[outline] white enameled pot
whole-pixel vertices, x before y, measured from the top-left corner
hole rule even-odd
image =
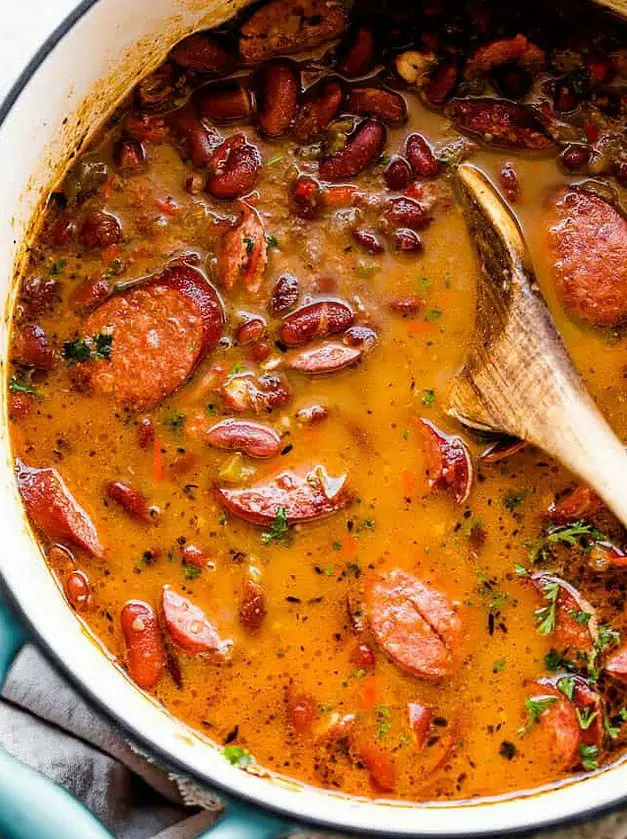
[[[534,829],[589,815],[619,804],[627,792],[627,762],[615,765],[586,778],[580,777],[527,795],[447,804],[412,804],[348,797],[272,776],[260,777],[230,766],[216,747],[184,726],[138,689],[101,651],[63,599],[30,532],[16,489],[9,447],[5,391],[2,386],[2,418],[0,424],[0,573],[6,587],[6,600],[32,640],[45,650],[75,685],[144,749],[166,765],[218,788],[240,801],[210,835],[254,839],[278,835],[290,821],[316,823],[341,830],[402,836],[468,836]],[[84,0],[42,47],[0,109],[0,289],[4,314],[0,329],[0,356],[6,368],[9,315],[15,293],[14,277],[36,224],[43,200],[64,173],[77,149],[83,147],[91,132],[140,77],[158,63],[176,41],[193,30],[212,26],[231,16],[245,0]],[[83,839],[107,835],[67,798],[0,752],[0,834],[15,839]],[[19,642],[8,614],[0,609],[0,678]]]

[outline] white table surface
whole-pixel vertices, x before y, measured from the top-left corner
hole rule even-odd
[[[78,0],[1,0],[0,7],[6,3],[6,8],[2,8],[2,25],[0,25],[0,103],[19,74],[41,44],[71,10],[78,4]]]

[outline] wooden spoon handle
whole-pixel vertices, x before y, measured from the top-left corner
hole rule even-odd
[[[627,527],[627,453],[592,401],[571,361],[535,281],[528,250],[518,223],[496,189],[482,172],[468,163],[458,168],[457,178],[466,217],[482,262],[482,277],[479,283],[476,322],[470,350],[464,366],[455,380],[450,397],[450,413],[471,427],[506,432],[539,446],[588,483]]]

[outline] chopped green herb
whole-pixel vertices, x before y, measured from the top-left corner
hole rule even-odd
[[[401,435],[404,440],[408,440],[410,435],[409,429],[404,429],[401,434]]]
[[[522,565],[518,563],[514,563],[514,570],[517,576],[521,577],[525,577],[529,575],[528,570]]]
[[[11,375],[9,382],[9,391],[16,393],[23,393],[39,397],[43,394],[29,381],[25,380],[19,380],[16,375]]]
[[[587,625],[592,617],[592,614],[581,610],[572,609],[568,612],[574,619],[579,624]]]
[[[335,551],[340,551],[342,548],[342,542],[338,540],[334,540],[332,543],[332,549]]]
[[[587,730],[598,715],[598,711],[592,711],[591,706],[586,706],[582,711],[579,708],[575,708],[576,715],[581,729],[583,730]]]
[[[544,598],[547,602],[547,605],[539,608],[534,611],[534,615],[537,623],[537,631],[541,634],[545,635],[550,634],[554,631],[556,621],[557,605],[557,601],[560,589],[559,582],[552,580],[542,580],[541,584],[543,591]]]
[[[506,659],[498,659],[493,662],[492,669],[493,673],[498,673],[502,672],[505,668],[506,664]]]
[[[390,709],[384,705],[379,705],[375,710],[377,721],[377,730],[376,735],[377,739],[382,739],[389,731],[392,727],[391,714]]]
[[[508,512],[512,514],[519,508],[522,506],[526,497],[527,493],[526,491],[516,492],[510,489],[503,498],[503,503]]]
[[[279,243],[276,237],[272,234],[267,234],[266,237],[267,244],[269,248],[277,248],[279,247]]]
[[[59,275],[62,271],[65,266],[67,261],[65,258],[62,258],[52,263],[49,270],[50,275]]]
[[[528,719],[525,725],[518,730],[518,736],[525,736],[534,724],[539,722],[541,715],[553,704],[558,700],[555,696],[541,696],[537,697],[527,697],[525,700],[525,705],[528,712]]]
[[[428,277],[424,276],[420,278],[419,283],[419,287],[423,290],[428,290],[431,286],[431,281]]]
[[[239,364],[234,364],[231,369],[230,374],[232,376],[238,375],[246,371],[246,369],[245,365],[238,363]]]
[[[325,702],[327,703],[322,703],[319,707],[320,712],[324,714],[325,713],[327,713],[332,710],[333,706],[331,703]]]
[[[287,520],[287,514],[284,507],[278,507],[276,514],[269,531],[262,533],[262,541],[265,546],[274,542],[281,542],[286,545],[292,544],[292,535]]]
[[[364,678],[367,674],[368,670],[361,668],[360,669],[354,670],[351,675],[351,678],[356,679]]]
[[[324,575],[327,576],[333,576],[333,575],[335,571],[335,567],[332,565],[324,569]]]
[[[436,402],[436,397],[435,390],[431,388],[423,390],[422,398],[422,404],[428,407],[432,406]]]
[[[581,758],[581,762],[585,769],[591,771],[598,768],[598,747],[595,745],[589,745],[584,743],[580,743],[579,748],[579,754]]]
[[[274,156],[267,161],[265,165],[268,167],[270,167],[274,166],[282,160],[284,156],[281,154],[279,154]]]
[[[574,699],[573,698],[575,686],[575,680],[573,676],[569,676],[560,678],[557,682],[557,686],[560,691],[570,700]]]
[[[254,247],[254,243],[252,239],[248,237],[244,237],[243,240],[246,250],[247,255],[250,255],[252,252]]]
[[[64,342],[62,349],[62,353],[64,357],[69,364],[103,359],[110,361],[113,338],[114,336],[102,333],[89,338],[78,338],[72,341]]]
[[[217,412],[217,408],[215,404],[211,403],[209,403],[206,407],[206,413],[211,416],[215,415]]]
[[[428,322],[433,322],[441,318],[443,314],[442,310],[435,308],[431,308],[425,315],[424,320]]]
[[[376,521],[372,518],[364,518],[357,527],[357,534],[365,530],[375,530],[376,526]]]
[[[226,513],[222,512],[218,518],[218,524],[221,526],[226,526],[227,523],[228,525],[228,517]]]
[[[402,732],[399,738],[399,746],[405,747],[411,745],[412,741],[411,736],[406,732]]]
[[[201,573],[202,569],[196,566],[188,564],[183,564],[183,570],[185,579],[189,580],[193,580],[197,578]]]
[[[477,519],[466,520],[463,525],[461,531],[463,536],[468,539],[472,538],[474,534],[479,534],[483,529],[483,524],[481,519],[477,518]]]
[[[163,425],[174,434],[179,434],[185,426],[186,420],[186,416],[182,411],[175,410],[168,413],[162,420]]]
[[[360,566],[356,562],[352,562],[347,564],[346,569],[346,574],[352,576],[356,578],[360,577],[362,572]]]
[[[390,156],[384,153],[379,156],[378,163],[381,165],[385,165],[390,162]]]
[[[514,744],[510,741],[502,741],[499,748],[499,755],[503,757],[508,760],[512,760],[516,753],[516,748]]]
[[[255,760],[251,753],[246,749],[237,745],[231,745],[224,747],[223,754],[230,764],[237,767],[244,768],[253,764]]]

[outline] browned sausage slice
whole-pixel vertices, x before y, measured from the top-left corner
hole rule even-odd
[[[575,766],[579,758],[579,747],[581,740],[581,732],[574,705],[557,687],[547,682],[534,682],[529,685],[528,698],[538,703],[538,707],[543,708],[539,714],[537,722],[529,732],[532,737],[534,761],[542,761],[566,769]]]
[[[535,612],[538,631],[551,637],[552,643],[558,650],[568,650],[587,654],[591,651],[597,636],[597,624],[594,608],[579,593],[573,586],[556,576],[542,572],[532,576],[530,582],[543,598],[542,604]],[[590,616],[584,619],[583,615]]]
[[[310,49],[338,36],[343,32],[347,24],[347,13],[343,4],[334,0],[274,0],[255,11],[242,27],[239,46],[240,54],[245,62],[254,64],[272,56],[293,54]]]
[[[447,114],[459,129],[479,137],[487,144],[492,146],[518,148],[539,151],[548,150],[555,146],[553,139],[548,135],[538,113],[531,107],[500,99],[456,99],[451,101],[447,109]]]
[[[459,651],[462,633],[462,623],[456,607],[447,596],[435,588],[401,569],[392,569],[373,578],[366,590],[366,603],[369,621],[376,640],[397,664],[410,672],[428,679],[438,679],[452,672],[459,663]]]
[[[457,436],[446,435],[428,420],[421,418],[419,428],[422,438],[425,457],[429,488],[442,487],[450,491],[457,503],[463,503],[468,499],[472,486],[474,473],[472,460],[466,446],[461,438]]]
[[[162,590],[162,607],[165,625],[173,641],[187,653],[193,655],[205,652],[209,652],[217,654],[219,658],[225,659],[228,655],[232,642],[222,640],[218,632],[202,610],[188,599],[173,591],[167,584]]]
[[[345,508],[354,498],[347,484],[346,474],[339,477],[330,477],[322,466],[317,466],[305,475],[289,472],[282,473],[276,477],[248,488],[237,489],[217,488],[218,496],[226,508],[235,515],[254,524],[267,526],[272,524],[281,510],[284,511],[285,520],[288,525],[314,520]]]
[[[224,322],[223,307],[216,291],[199,271],[187,265],[177,265],[168,268],[144,284],[106,301],[86,319],[83,328],[84,336],[112,335],[110,358],[81,362],[79,373],[81,380],[89,385],[93,392],[111,397],[134,408],[149,407],[158,403],[181,385],[220,338]]]
[[[604,502],[589,486],[583,483],[578,483],[550,504],[548,508],[548,516],[553,523],[559,525],[566,525],[594,515],[604,509]]]
[[[564,306],[572,315],[599,327],[615,327],[627,322],[627,221],[617,209],[597,195],[581,189],[568,188],[559,192],[551,207],[548,219],[548,240],[553,259],[553,275],[557,292]]]
[[[229,291],[241,281],[250,294],[255,295],[260,291],[268,261],[267,246],[264,227],[258,212],[244,202],[241,202],[241,222],[236,228],[227,232],[222,235],[218,257],[218,284]]]
[[[156,615],[152,607],[143,601],[134,600],[126,603],[121,611],[121,624],[125,641],[127,662],[130,675],[139,687],[146,690],[155,687],[161,677],[166,665],[166,656],[161,632]]]
[[[102,558],[104,550],[93,522],[87,513],[72,496],[61,476],[55,468],[41,468],[31,467],[16,458],[16,474],[18,487],[28,514],[35,527],[44,532],[49,538],[67,542],[85,550],[94,556]]]

